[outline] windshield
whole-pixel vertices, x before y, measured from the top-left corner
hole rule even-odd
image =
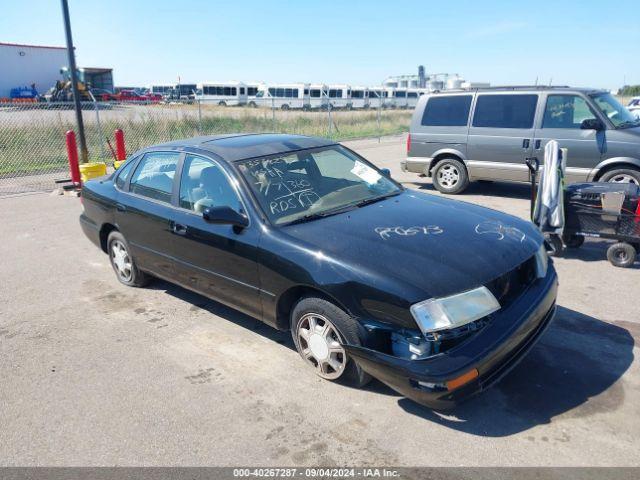
[[[262,208],[273,224],[281,224],[313,218],[357,207],[362,204],[399,193],[403,189],[386,177],[374,167],[343,147],[338,145],[282,155],[242,161],[238,162],[239,169],[249,184]]]
[[[604,94],[599,94],[591,95],[591,97],[600,111],[609,118],[616,128],[626,128],[636,126],[640,126],[640,121],[609,93]]]

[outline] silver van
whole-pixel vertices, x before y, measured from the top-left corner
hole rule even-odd
[[[528,169],[525,163],[525,158],[536,157],[541,161],[546,143],[553,139],[569,150],[566,177],[567,183],[589,181],[619,182],[640,184],[640,121],[615,99],[608,91],[565,87],[496,87],[483,89],[462,90],[424,95],[420,98],[412,118],[407,146],[407,159],[401,163],[402,170],[431,176],[435,188],[443,193],[456,194],[462,192],[472,180],[528,181]]]

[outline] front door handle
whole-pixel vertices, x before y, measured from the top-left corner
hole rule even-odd
[[[528,149],[530,146],[530,139],[523,139],[522,144],[522,148],[524,149]]]
[[[186,235],[187,231],[187,227],[183,225],[175,223],[172,224],[172,229],[173,233],[180,235]]]
[[[117,203],[116,206],[116,210],[119,212],[125,212],[126,210],[126,206],[120,203]]]

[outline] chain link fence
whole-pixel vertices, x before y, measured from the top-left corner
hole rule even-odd
[[[215,101],[208,101],[141,103],[91,102],[81,103],[90,161],[103,161],[112,166],[114,158],[111,147],[115,148],[112,132],[119,128],[124,130],[128,154],[154,143],[202,135],[247,132],[276,132],[322,136],[340,140],[397,134],[408,130],[412,111],[405,108],[386,108],[350,110],[327,107],[310,110],[284,108],[267,99],[256,99],[251,104],[243,106],[224,106]],[[55,181],[69,178],[64,132],[76,129],[73,103],[0,103],[0,196],[54,189]]]

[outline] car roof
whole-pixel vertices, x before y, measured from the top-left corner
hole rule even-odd
[[[442,95],[468,93],[487,93],[500,92],[515,93],[538,92],[580,92],[585,94],[604,93],[608,93],[608,90],[594,88],[582,87],[558,86],[528,86],[525,85],[521,86],[503,86],[487,87],[469,88],[453,89],[429,93],[429,95]]]
[[[227,134],[207,136],[202,136],[173,141],[149,147],[154,150],[169,147],[173,148],[190,147],[211,152],[230,162],[268,155],[281,154],[293,151],[332,145],[337,142],[324,138],[287,134],[263,133],[242,133],[240,134]]]

